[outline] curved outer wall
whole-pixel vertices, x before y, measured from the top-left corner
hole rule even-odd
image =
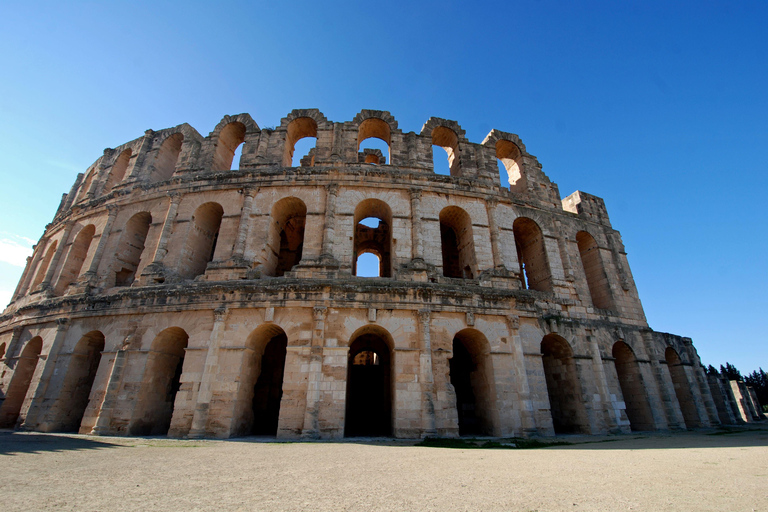
[[[205,138],[187,124],[146,134],[115,149],[108,149],[74,184],[34,250],[11,303],[0,318],[1,396],[0,423],[32,430],[110,434],[147,433],[225,437],[253,432],[266,409],[255,404],[269,371],[278,381],[267,393],[278,437],[339,438],[354,424],[365,435],[368,413],[376,416],[378,432],[397,437],[454,436],[467,432],[500,436],[546,435],[572,431],[596,434],[644,429],[675,429],[720,423],[701,363],[689,339],[652,331],[647,324],[618,231],[612,229],[603,200],[579,191],[564,199],[516,135],[493,130],[481,144],[470,143],[458,123],[431,117],[419,134],[401,132],[389,112],[363,110],[350,122],[334,123],[312,108],[294,111],[275,129],[260,129],[248,114],[227,117]],[[354,277],[354,257],[367,247],[388,263],[380,278]],[[294,142],[309,135],[318,141],[299,167],[290,167]],[[450,159],[451,176],[437,175],[433,169],[433,149]],[[389,143],[389,155],[365,148],[364,138],[374,136]],[[285,345],[282,382],[271,354],[281,342]],[[511,189],[499,186],[499,159],[510,172]],[[379,231],[355,225],[369,215],[381,219]],[[242,143],[242,156],[230,171],[228,161]],[[39,356],[32,349],[42,340]]]

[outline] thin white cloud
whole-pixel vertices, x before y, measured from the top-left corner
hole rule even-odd
[[[55,160],[49,160],[44,161],[45,164],[54,167],[70,171],[81,172],[85,171],[81,167],[67,162],[63,162]]]
[[[0,233],[0,261],[19,267],[24,267],[26,264],[26,258],[32,255],[32,246],[34,242],[28,238],[8,233]]]

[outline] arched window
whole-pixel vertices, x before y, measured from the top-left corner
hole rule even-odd
[[[454,206],[450,206],[443,209],[439,214],[443,267],[443,273],[444,277],[474,279],[477,275],[477,268],[471,219],[467,212],[461,208]]]
[[[383,154],[386,150],[387,161],[391,162],[391,130],[389,124],[382,120],[377,118],[368,118],[359,124],[357,142],[358,152],[362,151],[365,155],[366,162],[369,155],[375,154],[373,152],[365,153],[366,148],[372,150],[381,149]],[[383,142],[387,146],[375,147],[379,144],[372,144],[365,141],[372,138],[377,139]],[[374,162],[372,157],[370,163],[383,163],[381,162]],[[362,144],[366,142],[365,146]]]
[[[134,280],[137,272],[141,264],[141,257],[144,251],[146,238],[152,221],[151,213],[147,212],[141,212],[132,216],[126,224],[115,255],[116,263],[114,267],[115,275],[115,286],[130,286]]]
[[[278,430],[285,364],[287,352],[287,335],[283,329],[273,324],[266,324],[257,328],[248,336],[245,345],[249,349],[246,353],[240,379],[242,390],[238,395],[239,399],[235,406],[236,426],[233,432],[238,435],[258,435],[275,436]]]
[[[360,276],[360,257],[366,254],[373,254],[379,261],[378,277],[392,277],[392,256],[391,251],[392,241],[392,215],[391,210],[387,204],[379,199],[366,199],[356,206],[354,217],[355,225],[353,255],[354,259],[352,271],[353,275]],[[365,270],[369,277],[373,272],[369,269]]]
[[[503,186],[509,185],[511,191],[523,193],[526,190],[525,177],[522,171],[522,157],[521,152],[516,144],[507,140],[501,139],[496,142],[496,156],[498,160],[502,187]]]
[[[30,386],[42,349],[42,339],[38,336],[28,341],[22,350],[0,409],[0,428],[13,428],[17,421],[25,398]]]
[[[603,309],[613,309],[613,303],[610,286],[605,272],[600,254],[600,250],[594,238],[588,233],[584,231],[579,231],[576,235],[576,239],[582,264],[593,304],[596,308]]]
[[[95,232],[95,227],[92,225],[88,225],[81,229],[72,244],[66,260],[62,268],[61,273],[54,291],[55,294],[61,294],[65,292],[68,286],[78,278],[85,260]]]
[[[85,199],[92,185],[93,180],[97,173],[96,169],[94,168],[88,171],[79,189],[77,196],[77,202]]]
[[[140,389],[136,401],[137,405],[129,427],[130,435],[167,435],[172,419],[176,395],[180,387],[184,358],[189,336],[184,330],[178,327],[170,327],[159,333],[151,344]]]
[[[654,429],[653,417],[637,359],[631,348],[622,341],[618,341],[614,345],[612,350],[616,371],[625,405],[627,418],[633,431],[645,431]]]
[[[213,260],[224,210],[218,203],[208,202],[198,207],[192,216],[190,229],[182,255],[179,275],[184,278],[193,278],[204,273],[209,262]]]
[[[30,291],[34,291],[42,282],[46,274],[51,261],[56,251],[58,241],[54,241],[46,252],[46,253],[43,259],[40,263],[33,282],[30,288]]]
[[[520,276],[523,288],[541,291],[552,291],[552,278],[546,253],[545,245],[542,231],[534,221],[528,218],[520,217],[513,222],[513,230],[520,269]]]
[[[297,142],[305,138],[312,138],[315,143],[317,136],[317,124],[314,119],[307,117],[301,117],[295,119],[288,124],[283,159],[283,166],[287,167],[294,166],[310,166],[314,166],[314,156],[309,147],[303,146],[300,154],[294,155]],[[308,157],[308,161],[304,161],[303,157]]]
[[[555,334],[549,334],[543,338],[541,345],[542,359],[554,429],[556,433],[589,433],[589,424],[584,407],[580,383],[572,349],[565,339]]]
[[[307,208],[303,201],[295,197],[288,197],[280,200],[272,207],[272,215],[268,234],[267,253],[265,265],[265,274],[277,277],[282,276],[300,262],[303,254],[304,231],[306,222]]]
[[[700,419],[683,363],[677,352],[672,347],[668,347],[665,351],[665,357],[670,375],[681,411],[683,415],[686,427],[691,428],[701,427],[702,423]]]
[[[390,334],[380,326],[362,327],[351,336],[347,364],[347,392],[344,436],[348,437],[367,436],[392,436],[392,415],[394,396],[394,383],[393,372],[395,368],[393,345]]]
[[[154,165],[154,169],[150,177],[150,183],[158,182],[170,179],[174,173],[181,150],[184,139],[183,133],[178,132],[166,138],[159,150],[155,159]]]
[[[125,177],[126,172],[132,155],[132,149],[125,149],[119,156],[113,165],[103,189],[103,193],[107,194],[112,191],[112,189],[121,183]]]
[[[434,169],[437,174],[442,174],[456,176],[460,176],[460,164],[458,140],[457,134],[449,128],[442,126],[436,126],[432,132],[433,158]],[[445,160],[440,157],[440,151],[436,152],[437,147],[442,148],[447,154],[447,172],[444,164]]]
[[[239,168],[239,161],[235,162],[234,159],[236,151],[245,140],[246,128],[244,124],[236,121],[226,125],[221,131],[217,142],[212,167],[212,171],[225,171]]]
[[[460,435],[497,435],[494,419],[498,414],[495,396],[495,382],[489,342],[483,334],[475,329],[467,328],[457,333],[453,340],[453,352],[449,364],[450,381],[455,391]]]

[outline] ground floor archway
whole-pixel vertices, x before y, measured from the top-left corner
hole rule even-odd
[[[22,350],[20,356],[16,362],[16,366],[4,400],[0,409],[0,428],[13,428],[18,420],[20,412],[31,383],[32,378],[36,369],[42,349],[42,339],[38,336],[28,341]]]
[[[347,393],[345,423],[345,437],[359,437],[392,436],[392,360],[390,347],[387,341],[387,333],[376,330],[367,330],[353,338],[349,352],[347,378]]]
[[[589,426],[583,401],[580,383],[572,349],[565,339],[554,334],[549,334],[543,338],[541,345],[542,359],[554,429],[556,434],[565,433],[589,433]]]
[[[101,354],[105,346],[105,337],[100,331],[92,331],[83,336],[74,348],[59,396],[57,407],[60,411],[59,419],[55,422],[54,429],[64,432],[77,432],[88,404],[89,398],[101,358]]]
[[[654,430],[655,426],[650,405],[638,362],[634,353],[630,347],[622,341],[618,341],[614,345],[612,350],[616,371],[626,408],[626,412],[632,431],[641,431]]]
[[[492,364],[490,357],[490,346],[484,335],[475,329],[464,329],[455,335],[453,342],[453,355],[449,361],[450,381],[455,391],[460,436],[473,435],[494,435],[495,397],[495,387]]]
[[[678,354],[672,347],[668,347],[665,352],[665,357],[670,375],[681,411],[683,415],[686,427],[690,428],[694,428],[702,426],[682,361]]]

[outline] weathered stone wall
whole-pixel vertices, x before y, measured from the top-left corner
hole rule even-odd
[[[115,149],[109,149],[78,178],[36,246],[11,303],[0,318],[0,418],[4,424],[45,431],[74,429],[84,433],[227,437],[260,432],[284,437],[337,438],[346,435],[389,435],[399,437],[475,435],[515,436],[571,432],[598,433],[708,426],[732,418],[714,397],[690,339],[654,332],[647,325],[619,233],[612,228],[603,199],[578,191],[561,201],[559,191],[515,134],[493,130],[481,144],[470,143],[457,122],[430,117],[419,134],[402,132],[389,112],[364,110],[348,123],[329,122],[317,109],[294,110],[274,129],[260,129],[249,115],[226,116],[206,138],[186,124],[146,134]],[[356,258],[365,251],[381,258],[381,278],[354,276]],[[294,144],[303,137],[316,137],[317,145],[292,168]],[[449,159],[450,175],[434,174],[433,150]],[[390,147],[388,155],[365,150],[366,137],[382,139]],[[366,217],[379,219],[383,229],[358,228]],[[510,188],[500,187],[499,168],[509,174]],[[243,147],[240,162],[231,162],[239,146]]]

